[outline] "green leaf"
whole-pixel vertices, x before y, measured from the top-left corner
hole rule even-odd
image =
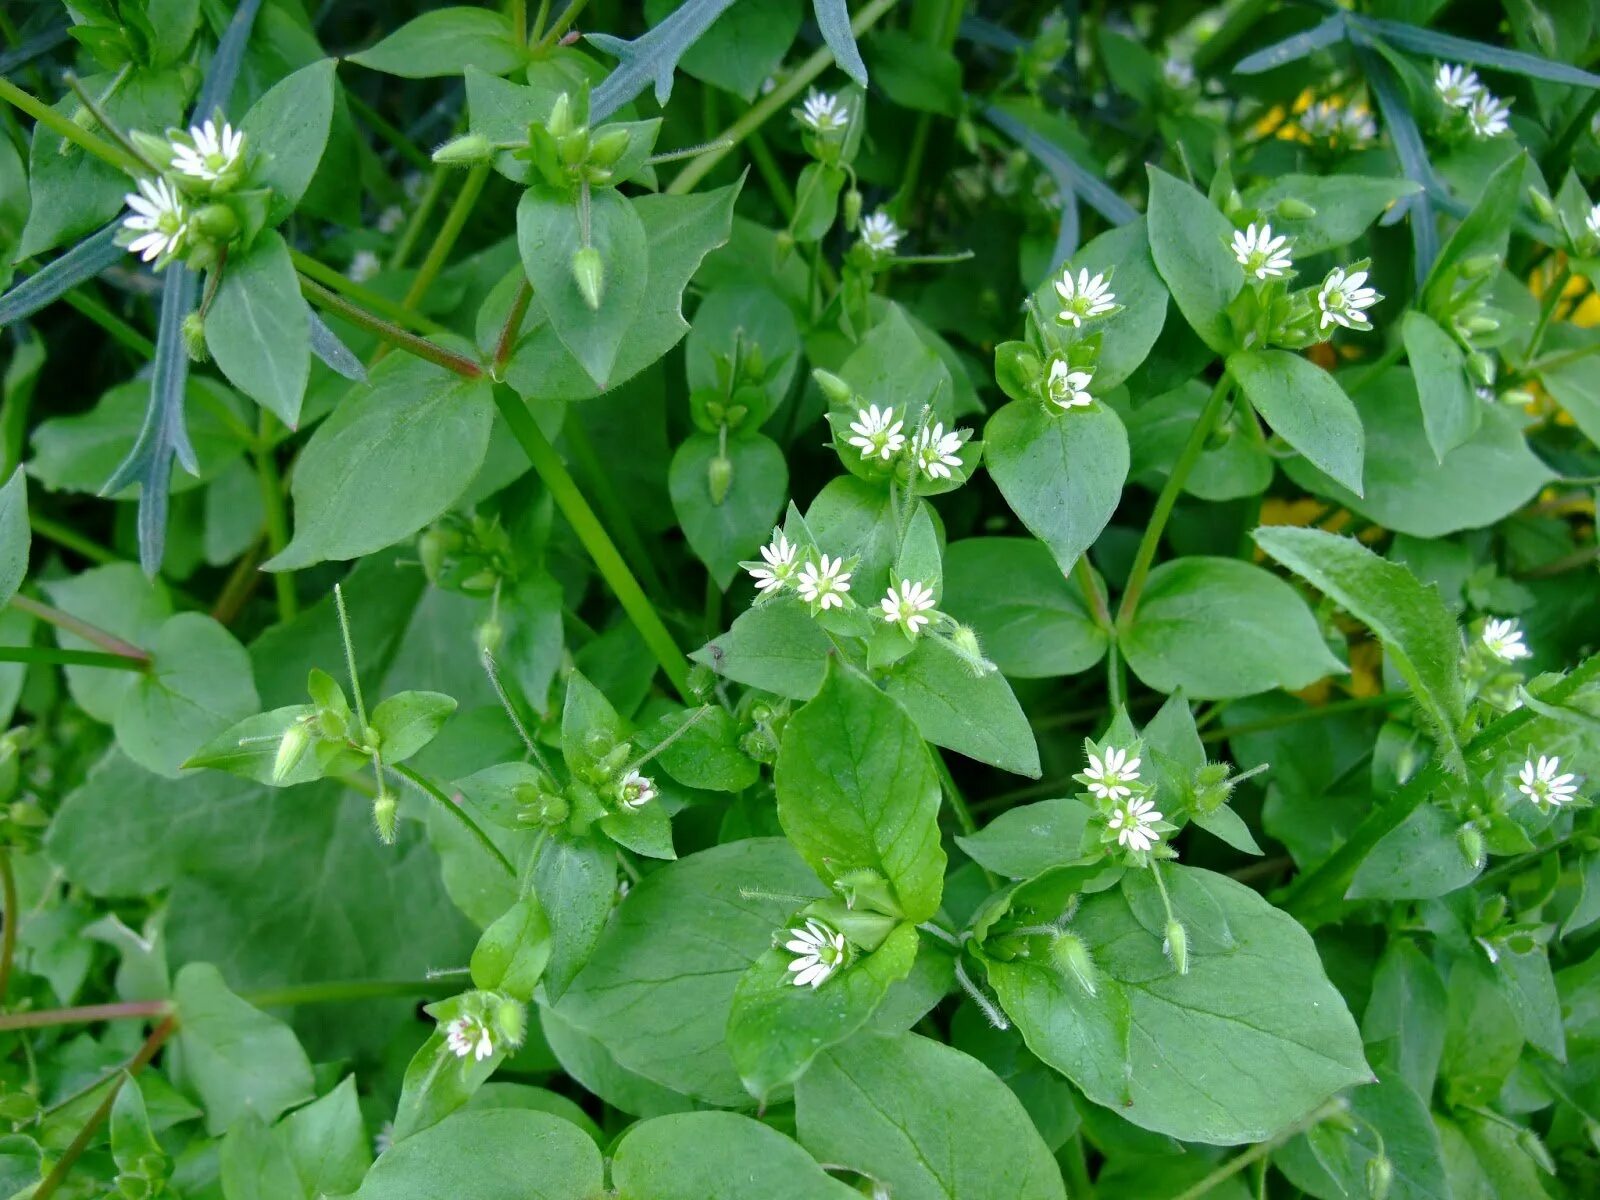
[[[873,1016],[894,983],[909,975],[918,951],[918,933],[910,923],[898,925],[878,948],[858,959],[817,988],[796,985],[789,967],[794,956],[780,948],[770,949],[744,973],[735,992],[728,1027],[728,1047],[745,1086],[761,1104],[799,1078],[819,1053],[853,1035]]]
[[[210,617],[195,613],[181,613],[164,621],[149,648],[153,659],[149,673],[137,675],[117,705],[113,722],[119,746],[137,763],[164,776],[177,776],[191,754],[259,707],[248,654],[227,630]]]
[[[1293,587],[1259,567],[1234,559],[1189,556],[1169,561],[1151,572],[1131,626],[1121,635],[1120,643],[1130,668],[1150,687],[1167,694],[1180,689],[1194,699],[1222,699],[1249,695],[1275,688],[1295,691],[1345,667],[1329,651],[1311,611]]]
[[[372,1160],[372,1152],[357,1099],[356,1076],[348,1075],[331,1091],[317,1100],[289,1114],[278,1128],[307,1195],[312,1197],[345,1194],[358,1188]]]
[[[983,653],[1011,678],[1045,678],[1084,672],[1102,659],[1109,639],[1090,614],[1080,588],[1063,574],[1046,547],[1033,539],[984,537],[955,541],[946,548],[944,562],[944,593],[939,607],[977,630]]]
[[[1160,901],[1137,908],[1130,900],[1130,876],[1121,887],[1086,897],[1073,918],[1073,929],[1086,943],[1099,974],[1096,994],[1039,961],[988,962],[988,978],[1033,1052],[1074,1081],[1087,1096],[1135,1124],[1182,1140],[1224,1144],[1263,1140],[1311,1112],[1335,1093],[1369,1078],[1357,1030],[1339,994],[1327,980],[1311,939],[1298,923],[1245,886],[1197,867],[1163,866],[1176,915],[1190,931],[1189,972],[1180,976],[1163,953]]]
[[[809,700],[822,685],[832,641],[799,600],[783,598],[748,609],[736,618],[730,630],[690,656],[727,679],[792,699]]]
[[[219,1135],[247,1113],[269,1123],[286,1110],[314,1097],[311,1064],[288,1026],[245,1003],[227,988],[217,968],[207,963],[190,963],[179,970],[173,983],[177,1019],[176,1048],[181,1055],[184,1075],[204,1103],[207,1132]]]
[[[1284,469],[1294,482],[1395,531],[1429,539],[1492,524],[1519,509],[1554,477],[1547,466],[1528,449],[1518,416],[1499,406],[1483,408],[1481,428],[1471,438],[1437,462],[1425,430],[1413,373],[1395,368],[1362,389],[1354,399],[1366,432],[1365,495],[1359,497],[1298,458],[1285,461]]]
[[[673,507],[690,547],[707,567],[719,588],[726,591],[739,571],[739,562],[752,557],[768,538],[787,497],[788,473],[784,453],[774,441],[758,433],[727,439],[725,455],[718,435],[694,432],[680,445],[672,460],[668,478]],[[728,464],[726,488],[719,497],[713,478],[722,469],[715,466],[719,458]]]
[[[394,354],[373,371],[370,385],[356,385],[312,436],[298,458],[291,487],[296,517],[294,537],[289,546],[263,566],[270,570],[298,569],[327,559],[350,559],[374,552],[412,534],[442,514],[462,495],[487,453],[493,420],[493,403],[488,379],[464,379],[429,362]]]
[[[939,906],[945,863],[937,822],[941,786],[928,750],[906,710],[854,669],[832,659],[823,687],[814,699],[791,716],[783,734],[774,774],[779,818],[789,841],[825,881],[861,867],[875,870],[888,882],[906,919],[916,923],[931,918]]]
[[[118,563],[90,569],[75,576],[48,581],[42,587],[52,604],[73,616],[139,647],[149,649],[172,610],[165,588],[145,577],[134,563]],[[136,674],[82,666],[67,666],[64,670],[72,699],[96,720],[108,725],[114,721],[123,698],[135,686]],[[59,627],[54,632],[57,644],[64,650],[93,650],[95,644]]]
[[[1265,552],[1337,602],[1377,634],[1443,743],[1448,766],[1459,775],[1466,770],[1456,732],[1465,718],[1465,701],[1460,673],[1461,636],[1435,588],[1421,584],[1404,566],[1384,560],[1352,539],[1307,528],[1274,527],[1255,530],[1254,539]]]
[[[794,902],[770,899],[767,894],[823,895],[815,878],[781,839],[752,839],[715,847],[662,866],[633,887],[607,928],[591,959],[553,1010],[558,1017],[601,1044],[618,1065],[657,1084],[713,1105],[731,1107],[750,1103],[726,1047],[726,1028],[734,991],[743,972],[765,952],[794,909]]]
[[[652,82],[657,103],[664,106],[671,95],[674,73],[679,59],[732,4],[734,0],[687,0],[665,20],[631,41],[609,35],[588,34],[586,40],[598,49],[618,59],[618,65],[595,91],[591,101],[591,120],[599,121],[630,101]]]
[[[1331,1200],[1368,1195],[1368,1164],[1381,1152],[1389,1159],[1393,1170],[1392,1200],[1453,1200],[1438,1132],[1434,1126],[1426,1103],[1401,1079],[1380,1072],[1377,1084],[1352,1090],[1350,1095],[1351,1117],[1357,1126],[1352,1130],[1329,1123],[1295,1139],[1273,1154],[1273,1161],[1299,1189]]]
[[[1463,263],[1469,259],[1484,255],[1504,256],[1524,188],[1524,175],[1530,163],[1525,152],[1518,152],[1498,167],[1483,185],[1475,204],[1456,228],[1436,259],[1421,289],[1419,308],[1432,315],[1450,311],[1450,297]]]
[[[218,1152],[221,1185],[228,1200],[271,1200],[303,1194],[295,1168],[286,1148],[261,1119],[253,1113],[246,1113],[226,1131]]]
[[[860,1193],[828,1175],[805,1151],[777,1130],[735,1113],[697,1112],[660,1116],[630,1127],[616,1146],[611,1166],[613,1183],[619,1195],[651,1200],[746,1200],[758,1196],[765,1200],[849,1200]]]
[[[708,706],[701,709],[669,713],[634,737],[634,741],[641,751],[651,750],[681,729],[686,730],[665,746],[654,760],[672,778],[688,787],[717,791],[738,792],[756,783],[760,773],[758,764],[740,748],[740,725],[727,710],[718,706]]]
[[[1274,475],[1273,461],[1265,444],[1246,424],[1254,419],[1248,410],[1234,412],[1219,422],[1183,483],[1183,492],[1205,500],[1224,501],[1259,495],[1267,489]],[[1130,477],[1156,491],[1181,454],[1193,426],[1204,408],[1211,390],[1202,379],[1194,379],[1170,391],[1145,400],[1124,416],[1132,449]]]
[[[882,29],[871,40],[872,76],[877,85],[894,104],[906,109],[952,117],[960,115],[964,100],[961,62],[948,49],[906,31]]]
[[[590,957],[600,939],[615,904],[617,889],[617,854],[603,839],[554,836],[547,839],[534,866],[533,889],[551,917],[553,929],[552,953],[543,980],[546,999],[552,1003],[558,1001]]]
[[[297,207],[316,174],[328,142],[335,104],[336,60],[327,57],[288,75],[257,100],[239,124],[247,150],[257,164],[252,175],[255,182],[271,188],[274,194],[269,222],[276,225]]]
[[[578,207],[571,197],[537,187],[525,191],[517,209],[518,244],[523,267],[558,338],[600,388],[609,387],[622,343],[634,333],[635,322],[646,295],[648,272],[647,232],[631,201],[611,188],[591,192],[589,204],[589,241],[584,241]],[[603,287],[598,306],[593,309],[580,291],[573,269],[574,256],[584,244],[598,251],[603,267]]]
[[[415,754],[434,739],[458,705],[455,699],[437,692],[407,691],[387,697],[375,707],[370,715],[370,724],[380,737],[379,745],[386,765],[401,762]]]
[[[1243,271],[1229,248],[1234,228],[1200,192],[1153,166],[1148,168],[1150,185],[1148,224],[1151,252],[1158,271],[1165,280],[1180,311],[1197,334],[1215,351],[1226,354],[1238,346],[1226,314],[1229,306],[1244,285]]]
[[[1002,813],[975,834],[955,837],[957,844],[979,865],[1002,876],[1014,879],[1030,879],[1055,867],[1074,863],[1085,857],[1082,843],[1093,814],[1083,802],[1074,798],[1062,797],[1019,806]]]
[[[527,50],[512,38],[509,18],[501,12],[475,7],[447,7],[425,12],[408,22],[369,49],[349,56],[349,60],[367,68],[405,78],[423,78],[462,74],[469,66],[493,75],[506,75],[527,63]]]
[[[1383,837],[1361,862],[1346,894],[1351,899],[1428,899],[1449,894],[1471,883],[1479,875],[1480,866],[1468,860],[1457,838],[1463,821],[1438,806],[1426,803],[1413,810],[1404,822]]]
[[[1432,1096],[1445,1040],[1447,1001],[1445,985],[1438,969],[1410,939],[1391,939],[1374,971],[1371,996],[1362,1019],[1362,1033],[1369,1060],[1381,1076],[1391,1073],[1403,1079],[1419,1095]]]
[[[227,379],[293,429],[297,427],[310,370],[310,311],[302,297],[287,245],[277,231],[265,231],[246,255],[228,260],[205,322],[206,346]]]
[[[460,1112],[395,1144],[376,1161],[352,1200],[437,1200],[444,1196],[470,1196],[474,1200],[591,1200],[603,1187],[603,1161],[598,1147],[577,1125],[547,1113],[524,1109],[494,1109]]]
[[[1014,773],[1036,778],[1041,774],[1037,745],[1029,722],[1010,687],[998,670],[976,675],[972,666],[949,642],[936,636],[920,636],[913,651],[889,670],[884,690],[902,705],[924,739]]]
[[[1407,356],[1417,385],[1424,429],[1437,461],[1442,463],[1446,455],[1472,438],[1482,424],[1484,406],[1477,397],[1465,374],[1465,358],[1458,344],[1426,314],[1409,310],[1403,319],[1402,330]]]
[[[1046,413],[1038,402],[1011,401],[991,417],[985,429],[985,452],[988,469],[1009,505],[1029,530],[1049,547],[1063,574],[1070,573],[1079,557],[1098,539],[1119,504],[1129,465],[1128,438],[1120,419],[1104,404],[1058,414]]]
[[[813,161],[802,168],[795,190],[795,211],[791,223],[792,236],[798,243],[815,243],[828,233],[837,218],[839,206],[839,197],[847,178],[844,169],[832,164]]]
[[[530,1000],[549,960],[552,946],[549,920],[536,894],[531,893],[523,896],[485,930],[472,955],[470,966],[473,985],[479,989],[502,991],[525,1003]]]
[[[31,529],[29,524],[26,474],[18,468],[0,490],[0,605],[6,604],[20,587],[27,570],[31,545]]]
[[[1406,179],[1340,174],[1321,176],[1294,174],[1280,175],[1244,193],[1245,205],[1260,210],[1262,217],[1271,223],[1275,232],[1290,235],[1295,257],[1303,259],[1343,247],[1354,241],[1396,202],[1421,191],[1419,183]],[[1287,199],[1310,205],[1316,210],[1313,216],[1301,218],[1276,212],[1276,206]]]
[[[1301,356],[1282,350],[1238,352],[1229,356],[1227,366],[1253,408],[1268,421],[1274,431],[1311,462],[1357,496],[1361,496],[1365,438],[1360,413],[1332,376]]]
[[[858,49],[845,0],[812,0],[817,25],[838,66],[858,85],[864,89],[868,86],[868,74]]]
[[[796,1118],[801,1144],[822,1161],[845,1165],[887,1185],[897,1200],[1066,1200],[1060,1171],[1017,1096],[982,1063],[951,1047],[908,1033],[890,1037],[864,1033],[822,1055],[796,1086]]]

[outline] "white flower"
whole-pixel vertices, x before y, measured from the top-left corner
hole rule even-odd
[[[1491,618],[1486,622],[1481,635],[1483,645],[1497,658],[1508,663],[1532,656],[1532,651],[1523,643],[1523,634],[1513,620]]]
[[[1046,383],[1046,389],[1050,400],[1061,408],[1085,407],[1094,403],[1094,398],[1087,389],[1092,381],[1092,374],[1088,372],[1072,371],[1066,361],[1057,358],[1052,361]]]
[[[1232,246],[1236,259],[1245,270],[1259,280],[1282,276],[1292,267],[1292,260],[1287,250],[1287,236],[1273,236],[1270,224],[1258,225],[1251,223],[1246,230],[1234,232]]]
[[[127,248],[148,263],[160,258],[175,256],[181,249],[188,232],[189,215],[181,199],[164,179],[139,179],[138,192],[127,194],[124,198],[131,213],[123,218],[123,228],[137,235]]]
[[[1375,139],[1377,135],[1376,123],[1370,112],[1363,108],[1352,106],[1343,109],[1339,117],[1339,131],[1351,146],[1360,146]]]
[[[390,205],[380,212],[376,222],[376,226],[380,233],[389,234],[398,231],[405,221],[404,211],[398,205]]]
[[[833,134],[845,130],[849,120],[849,110],[836,95],[812,90],[804,100],[802,110],[797,114],[800,121],[819,134]]]
[[[795,565],[796,548],[781,531],[774,530],[774,539],[759,551],[766,565],[749,566],[747,570],[754,580],[758,593],[780,590],[784,587],[793,573]]]
[[[1489,139],[1505,133],[1509,128],[1510,104],[1482,91],[1472,101],[1467,111],[1468,123],[1474,135],[1480,139]]]
[[[1080,270],[1075,281],[1069,266],[1054,286],[1063,306],[1057,318],[1060,323],[1080,327],[1085,319],[1109,312],[1115,307],[1115,295],[1110,290],[1106,276],[1102,273],[1091,277],[1086,269]]]
[[[1162,75],[1167,86],[1175,90],[1185,90],[1192,86],[1195,80],[1194,70],[1190,63],[1176,57],[1167,57],[1162,64]]]
[[[1575,799],[1577,787],[1575,774],[1569,773],[1558,774],[1560,763],[1559,757],[1539,755],[1536,766],[1532,759],[1525,762],[1520,772],[1517,790],[1525,795],[1537,805],[1547,804],[1558,806]]]
[[[1371,323],[1364,310],[1376,303],[1379,297],[1375,290],[1365,285],[1369,274],[1364,270],[1354,271],[1347,274],[1344,268],[1335,268],[1326,277],[1317,296],[1317,303],[1321,313],[1319,328],[1325,329],[1332,324],[1349,329],[1370,330]]]
[[[480,1016],[460,1015],[446,1025],[446,1042],[449,1049],[459,1058],[466,1058],[470,1055],[475,1061],[481,1061],[490,1057],[495,1052],[488,1024]]]
[[[1117,832],[1117,840],[1120,845],[1138,851],[1146,851],[1160,841],[1160,834],[1150,827],[1162,820],[1163,813],[1154,810],[1154,801],[1143,798],[1130,798],[1116,805],[1108,819],[1108,826]]]
[[[930,478],[952,478],[951,467],[958,467],[962,464],[959,454],[963,441],[959,431],[945,432],[942,423],[936,422],[930,427],[924,427],[917,436],[914,451],[917,467]]]
[[[901,625],[908,634],[914,637],[919,633],[921,628],[929,623],[929,619],[925,614],[934,608],[935,601],[932,589],[923,583],[902,578],[898,589],[891,585],[886,596],[880,603],[883,619],[888,622]]]
[[[180,141],[172,142],[172,167],[184,175],[212,184],[236,172],[242,163],[244,134],[224,122],[219,130],[214,121],[206,120],[201,126],[191,127],[188,134],[190,145]]]
[[[875,404],[859,411],[855,420],[848,426],[854,435],[847,440],[849,445],[859,448],[863,459],[876,458],[887,461],[904,447],[906,439],[902,431],[904,421],[895,419],[892,406],[881,409]]]
[[[1437,95],[1448,106],[1467,109],[1484,90],[1475,73],[1464,66],[1441,64],[1435,76],[1434,87]]]
[[[1139,781],[1139,769],[1142,760],[1137,757],[1129,757],[1128,751],[1115,747],[1107,747],[1104,758],[1092,753],[1088,755],[1089,765],[1083,773],[1088,780],[1091,793],[1103,799],[1117,800],[1130,795],[1132,790],[1126,785]]]
[[[1342,116],[1342,111],[1337,105],[1327,102],[1319,101],[1312,104],[1300,115],[1299,122],[1303,130],[1312,137],[1318,139],[1330,139],[1338,131]]]
[[[844,595],[849,592],[851,573],[843,571],[843,560],[822,554],[818,563],[814,564],[808,561],[801,570],[797,585],[797,589],[801,598],[825,611],[834,607],[842,608],[844,604]]]
[[[783,947],[796,957],[788,964],[788,969],[794,976],[792,981],[795,986],[818,987],[840,969],[848,955],[847,944],[842,934],[815,918],[807,918],[803,926],[788,929],[789,939]]]
[[[352,281],[362,283],[374,277],[381,269],[381,261],[372,250],[361,249],[353,255],[347,274]]]
[[[880,209],[864,219],[861,226],[861,241],[873,254],[891,255],[905,234],[888,215]]]
[[[1591,234],[1596,237],[1600,237],[1600,204],[1596,204],[1592,208],[1586,219],[1586,225]]]
[[[623,807],[630,810],[637,810],[655,798],[658,793],[657,787],[651,779],[635,769],[630,771],[618,785],[617,797]]]

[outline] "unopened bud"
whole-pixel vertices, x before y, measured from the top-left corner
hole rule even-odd
[[[1317,215],[1317,208],[1301,200],[1290,197],[1286,197],[1278,202],[1275,208],[1276,215],[1282,219],[1301,220],[1311,219]]]
[[[586,127],[579,127],[557,139],[558,156],[564,166],[573,167],[585,161],[590,152],[590,136]]]
[[[489,618],[479,625],[474,634],[476,644],[480,653],[495,654],[501,647],[504,637],[504,627],[497,618]]]
[[[467,134],[447,142],[434,151],[431,161],[440,166],[471,166],[489,161],[493,153],[493,147],[487,138],[481,134]]]
[[[163,171],[169,168],[173,155],[172,145],[168,139],[139,130],[130,130],[127,135],[134,147],[147,162]]]
[[[1393,1179],[1393,1165],[1387,1155],[1380,1153],[1368,1161],[1366,1168],[1366,1183],[1369,1200],[1386,1200],[1390,1193]]]
[[[1529,187],[1528,192],[1528,197],[1532,207],[1540,219],[1548,224],[1557,224],[1557,215],[1550,199],[1542,190],[1536,187]]]
[[[1542,1141],[1532,1129],[1523,1129],[1517,1134],[1516,1141],[1519,1146],[1538,1166],[1544,1172],[1552,1176],[1556,1174],[1556,1167],[1552,1157]]]
[[[813,370],[812,375],[819,388],[831,404],[844,405],[851,403],[854,393],[844,380],[828,371],[818,368]]]
[[[559,138],[572,130],[572,108],[569,95],[563,92],[554,103],[549,117],[545,123],[546,127],[552,136]]]
[[[272,783],[282,784],[300,762],[310,744],[312,735],[306,720],[296,720],[283,734],[275,757],[272,774]]]
[[[720,453],[709,462],[707,470],[709,493],[714,506],[720,506],[726,498],[733,482],[733,461]]]
[[[856,188],[852,187],[845,193],[843,209],[844,227],[847,232],[854,232],[860,223],[863,201],[862,195]]]
[[[513,999],[499,997],[491,1015],[491,1019],[497,1035],[496,1042],[503,1041],[512,1046],[520,1046],[527,1032],[527,1021],[526,1012],[522,1004]]]
[[[1472,823],[1461,827],[1457,835],[1458,844],[1463,855],[1469,866],[1476,870],[1483,868],[1485,861],[1485,842],[1482,834]]]
[[[1470,334],[1477,334],[1490,333],[1496,331],[1500,328],[1500,322],[1494,318],[1481,313],[1468,318],[1463,323],[1464,329]]]
[[[513,798],[518,807],[518,819],[527,825],[556,825],[565,821],[570,811],[570,805],[564,794],[529,784],[519,784],[513,791]]]
[[[1500,264],[1500,256],[1493,254],[1484,254],[1468,258],[1463,261],[1460,268],[1460,272],[1463,278],[1474,279],[1481,277],[1497,269]]]
[[[1233,789],[1230,780],[1230,769],[1228,763],[1207,763],[1195,772],[1194,782],[1195,806],[1202,813],[1214,812],[1227,802]]]
[[[384,789],[376,798],[373,805],[373,821],[381,842],[385,845],[392,845],[395,841],[397,818],[397,800],[393,794]]]
[[[690,667],[687,680],[688,689],[695,698],[701,700],[707,699],[715,692],[716,677],[711,668],[702,663],[696,663]]]
[[[599,251],[594,246],[585,246],[576,251],[573,257],[571,267],[574,278],[581,295],[591,311],[598,311],[604,294],[604,265]]]
[[[1480,351],[1476,351],[1468,356],[1467,363],[1469,371],[1481,386],[1492,386],[1497,378],[1497,369],[1495,360],[1492,356]]]
[[[1082,938],[1070,932],[1062,932],[1055,937],[1050,948],[1051,961],[1059,970],[1073,978],[1086,994],[1093,996],[1097,994],[1097,970],[1091,953]]]
[[[226,242],[231,240],[240,232],[238,219],[232,208],[225,204],[209,204],[202,208],[195,214],[194,221],[199,232],[207,238],[216,242]]]
[[[1172,918],[1167,924],[1163,949],[1180,975],[1187,975],[1189,967],[1187,931],[1181,922]]]
[[[604,129],[593,139],[589,148],[588,160],[591,164],[602,167],[609,167],[615,164],[629,148],[633,136],[628,129],[618,126],[613,126]]]
[[[975,630],[967,625],[959,623],[950,635],[949,642],[964,661],[971,672],[978,678],[991,673],[996,669],[995,665],[984,657],[980,640]]]
[[[181,332],[186,355],[192,362],[201,363],[208,361],[209,355],[205,334],[204,319],[198,311],[192,311],[184,317],[181,327]]]

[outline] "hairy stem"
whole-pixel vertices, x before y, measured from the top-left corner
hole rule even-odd
[[[11,606],[101,648],[108,654],[128,660],[135,664],[135,669],[148,669],[152,661],[149,652],[68,613],[18,592],[10,599]]]
[[[389,343],[417,357],[434,363],[466,378],[480,378],[484,372],[476,362],[405,330],[332,291],[306,274],[301,274],[300,281],[303,294],[322,307],[379,336]]]
[[[403,299],[403,308],[412,309],[424,297],[445,264],[488,178],[490,167],[486,162],[472,167]],[[388,346],[380,346],[373,358],[374,364],[387,354]]]
[[[1173,1200],[1197,1200],[1254,1163],[1265,1158],[1275,1150],[1294,1138],[1344,1110],[1346,1106],[1342,1099],[1336,1098],[1327,1102],[1301,1121],[1265,1141],[1253,1145],[1224,1163],[1191,1187],[1173,1198]]]
[[[262,408],[254,450],[255,467],[264,508],[267,545],[272,555],[280,554],[289,543],[288,520],[281,477],[278,468],[274,443],[277,422],[273,414]],[[272,573],[279,621],[288,621],[299,612],[292,571],[280,570]]]
[[[291,249],[291,258],[299,273],[313,280],[329,291],[346,298],[372,313],[387,318],[395,324],[420,333],[433,335],[448,332],[446,327],[435,321],[412,311],[381,294],[354,281],[301,251]]]
[[[135,177],[148,174],[148,170],[141,162],[113,143],[85,129],[69,118],[4,78],[0,76],[0,99],[33,118],[39,124],[117,169]]]
[[[518,874],[510,861],[465,808],[456,802],[434,783],[418,773],[401,764],[384,764],[388,770],[406,780],[425,793],[447,811],[480,843],[493,860],[497,862],[510,878],[515,879]]]
[[[3,927],[0,931],[0,1006],[4,1005],[8,992],[17,938],[17,927],[20,914],[10,847],[0,848],[0,901],[4,905]]]

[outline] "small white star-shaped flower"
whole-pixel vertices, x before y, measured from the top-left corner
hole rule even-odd
[[[858,410],[857,417],[849,426],[853,436],[848,439],[848,444],[859,449],[863,459],[877,458],[887,462],[904,447],[906,439],[902,431],[904,421],[895,419],[893,407],[880,408],[875,403],[866,409]]]
[[[637,810],[655,798],[659,792],[652,779],[635,769],[629,772],[618,786],[617,793],[619,803],[626,809]]]
[[[1318,328],[1325,329],[1331,324],[1350,329],[1366,330],[1372,327],[1365,310],[1381,299],[1375,290],[1365,285],[1369,273],[1363,270],[1346,273],[1345,268],[1334,268],[1326,278],[1317,294],[1317,303],[1321,314]]]
[[[1115,297],[1104,274],[1098,273],[1091,277],[1087,269],[1080,270],[1075,280],[1070,268],[1065,269],[1061,278],[1055,281],[1054,286],[1063,306],[1057,316],[1059,323],[1080,327],[1084,320],[1110,312],[1115,306]]]
[[[1532,656],[1532,651],[1523,643],[1523,634],[1514,620],[1492,618],[1485,622],[1481,637],[1482,643],[1496,658],[1508,663]]]
[[[1483,87],[1475,73],[1466,67],[1458,65],[1440,64],[1433,83],[1437,95],[1448,107],[1467,108],[1483,91]]]
[[[763,593],[782,589],[790,579],[795,567],[796,548],[781,531],[775,530],[773,539],[768,545],[761,547],[760,552],[765,564],[747,567],[748,572],[753,578],[758,592]]]
[[[914,452],[917,468],[930,479],[952,478],[951,468],[961,466],[960,450],[964,442],[959,431],[945,432],[942,423],[936,422],[930,427],[925,427],[917,434]]]
[[[890,623],[898,624],[911,636],[916,636],[929,622],[929,617],[924,615],[934,608],[935,601],[932,589],[919,581],[902,579],[897,589],[891,585],[886,596],[880,603],[883,619]]]
[[[1331,139],[1339,128],[1343,112],[1337,105],[1324,101],[1313,102],[1300,116],[1299,122],[1303,130],[1314,139]]]
[[[209,183],[214,183],[237,170],[241,163],[244,140],[244,134],[224,122],[219,130],[214,120],[207,120],[201,125],[189,129],[189,144],[179,141],[172,142],[172,167],[187,176]]]
[[[1532,759],[1525,762],[1519,773],[1517,789],[1537,805],[1547,804],[1557,807],[1574,799],[1577,791],[1576,776],[1571,773],[1559,773],[1560,761],[1558,757],[1539,755],[1536,765]]]
[[[1083,773],[1088,780],[1091,793],[1101,798],[1115,800],[1129,796],[1132,790],[1126,785],[1139,781],[1140,775],[1139,770],[1142,760],[1137,757],[1130,757],[1128,751],[1115,747],[1107,747],[1103,758],[1093,753],[1088,754],[1089,765]]]
[[[1359,147],[1375,139],[1377,135],[1377,125],[1371,113],[1363,108],[1350,106],[1343,109],[1339,116],[1338,131],[1351,146]]]
[[[487,1023],[479,1016],[461,1015],[449,1022],[445,1029],[447,1046],[457,1057],[465,1059],[470,1056],[476,1061],[482,1061],[490,1057],[494,1052],[493,1040]]]
[[[127,248],[148,263],[160,258],[175,256],[182,248],[188,233],[189,214],[182,200],[165,179],[140,179],[137,184],[138,190],[123,197],[131,212],[122,219],[123,228],[136,235]]]
[[[1120,845],[1138,851],[1146,851],[1160,841],[1160,833],[1150,827],[1162,820],[1163,814],[1155,810],[1153,800],[1142,798],[1129,798],[1117,804],[1107,821],[1109,827],[1117,833],[1117,840]]]
[[[362,248],[353,255],[347,274],[353,282],[362,283],[377,275],[382,268],[381,261],[373,251]]]
[[[1468,123],[1475,136],[1480,139],[1490,139],[1506,133],[1509,129],[1510,104],[1495,97],[1487,92],[1482,92],[1472,100],[1467,110]]]
[[[849,120],[849,108],[841,102],[836,95],[813,90],[808,93],[797,116],[800,121],[815,132],[825,135],[839,133],[845,129]]]
[[[783,947],[795,956],[786,969],[793,974],[792,983],[796,986],[818,987],[842,967],[848,956],[848,946],[842,934],[815,918],[807,918],[802,926],[788,929],[789,939]]]
[[[797,583],[797,590],[802,599],[824,611],[834,607],[842,608],[845,602],[844,597],[850,590],[851,573],[843,571],[843,560],[822,554],[818,563],[807,562],[802,568]]]
[[[1057,358],[1052,360],[1046,382],[1046,390],[1050,400],[1061,408],[1086,407],[1095,401],[1088,389],[1092,381],[1092,374],[1084,371],[1073,371],[1063,359]]]
[[[1586,225],[1592,236],[1600,237],[1600,204],[1594,205],[1586,218]]]
[[[1185,60],[1175,57],[1168,57],[1163,61],[1162,68],[1163,79],[1167,86],[1175,90],[1186,90],[1195,83],[1195,75],[1192,65]]]
[[[1257,225],[1251,222],[1244,231],[1234,231],[1232,249],[1239,264],[1259,281],[1284,276],[1292,266],[1292,260],[1287,248],[1288,238],[1282,235],[1273,236],[1270,224]]]
[[[894,221],[881,209],[864,218],[861,227],[861,241],[871,253],[879,255],[892,255],[904,234]]]

